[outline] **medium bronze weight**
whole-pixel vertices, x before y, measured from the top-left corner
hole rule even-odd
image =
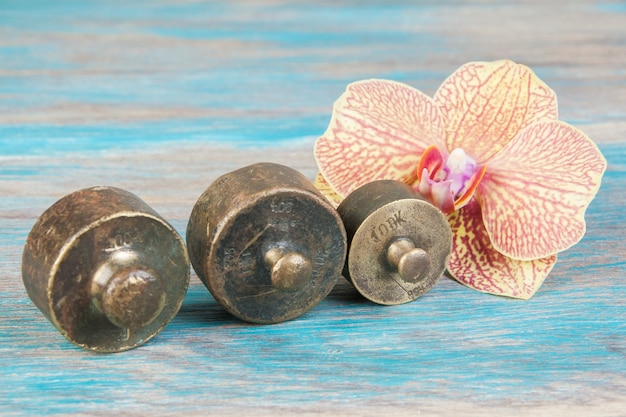
[[[115,352],[127,350],[145,343],[161,331],[179,311],[188,286],[190,267],[185,245],[177,232],[140,198],[126,191],[110,187],[95,187],[77,191],[60,199],[41,215],[28,235],[23,254],[22,267],[23,281],[28,294],[34,303],[64,336],[73,343],[86,349],[103,352]]]
[[[225,174],[212,183],[198,199],[192,211],[187,228],[186,237],[191,263],[198,276],[215,298],[228,312],[245,321],[263,324],[277,323],[296,318],[313,308],[331,291],[342,271],[346,254],[346,234],[338,213],[305,176],[289,167],[271,163],[259,163]]]

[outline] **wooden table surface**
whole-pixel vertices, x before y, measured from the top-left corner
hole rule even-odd
[[[328,0],[309,5],[283,0],[212,2],[164,0],[34,2],[0,1],[0,415],[316,415],[626,416],[626,214],[626,7],[623,2],[597,1],[372,1]],[[587,234],[580,243],[564,253],[543,286],[529,302],[479,294],[444,276],[433,290],[414,303],[388,308],[364,301],[343,278],[320,305],[295,321],[266,326],[243,323],[224,312],[194,274],[180,313],[155,339],[137,349],[117,354],[98,354],[82,350],[64,339],[29,300],[21,280],[21,254],[26,236],[39,215],[58,198],[77,189],[95,185],[119,186],[142,197],[183,234],[192,206],[206,187],[219,175],[254,162],[272,161],[292,166],[312,178],[317,173],[312,151],[314,139],[326,130],[333,102],[349,82],[372,77],[403,81],[429,94],[454,70],[467,61],[508,58],[530,66],[559,96],[560,118],[584,130],[599,146],[609,163],[601,189],[587,212]]]

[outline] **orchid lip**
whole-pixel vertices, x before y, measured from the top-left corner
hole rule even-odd
[[[417,187],[419,192],[445,213],[450,213],[462,207],[470,201],[486,171],[486,165],[478,165],[474,159],[465,153],[464,149],[456,148],[445,157],[442,151],[436,146],[430,146],[423,153],[418,166],[417,177]]]

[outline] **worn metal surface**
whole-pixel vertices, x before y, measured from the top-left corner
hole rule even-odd
[[[337,209],[345,225],[349,241],[349,249],[344,274],[364,297],[378,304],[391,305],[406,303],[417,299],[433,287],[444,272],[451,252],[452,234],[445,216],[436,208],[424,200],[407,185],[396,181],[383,180],[369,183],[359,188],[346,197]]]
[[[346,236],[341,220],[335,210],[301,173],[285,166],[269,163],[257,163],[226,174],[212,183],[199,198],[192,211],[186,232],[191,262],[198,276],[221,305],[232,314],[246,321],[265,324],[277,323],[298,317],[317,305],[332,289],[341,273],[346,253]]]
[[[123,351],[145,343],[158,333],[179,311],[189,283],[189,262],[184,244],[175,230],[137,196],[121,189],[109,187],[95,187],[74,192],[57,201],[40,216],[27,238],[22,260],[22,275],[25,288],[33,302],[68,340],[86,349],[103,352]]]

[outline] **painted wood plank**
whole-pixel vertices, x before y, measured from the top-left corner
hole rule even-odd
[[[310,5],[287,1],[239,1],[224,4],[196,2],[65,2],[61,3],[3,2],[0,6],[0,381],[0,415],[101,415],[119,412],[128,415],[260,415],[377,415],[384,413],[402,415],[623,415],[626,408],[626,274],[624,218],[626,174],[626,118],[623,95],[626,90],[626,10],[621,3],[584,2],[376,2],[322,2]],[[401,80],[432,94],[445,77],[464,62],[507,57],[531,66],[559,94],[560,118],[581,128],[598,142],[609,163],[600,193],[589,209],[587,236],[564,254],[537,296],[525,302],[477,294],[445,277],[417,303],[385,308],[364,301],[344,279],[319,306],[297,320],[272,326],[257,326],[240,322],[223,311],[194,275],[180,315],[156,338],[141,348],[120,354],[100,355],[80,350],[62,338],[28,299],[19,276],[24,239],[40,213],[57,199],[75,189],[106,183],[138,193],[182,233],[196,197],[220,174],[257,161],[273,161],[293,166],[312,178],[317,171],[312,155],[313,140],[326,128],[332,104],[348,82],[373,76]]]

